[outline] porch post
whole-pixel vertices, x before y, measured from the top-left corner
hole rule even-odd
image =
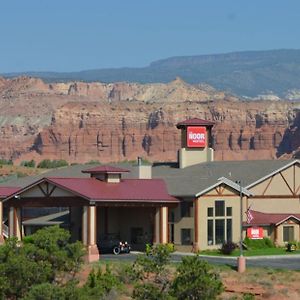
[[[164,207],[160,207],[160,242],[161,244],[165,244],[168,243],[168,207],[166,206],[162,206]]]
[[[1,200],[0,202],[0,245],[4,243],[3,228],[3,204]]]
[[[18,240],[21,240],[21,217],[20,208],[16,207],[9,207],[9,237],[13,237],[13,236],[17,237]]]
[[[154,222],[154,235],[153,244],[159,244],[160,242],[160,207],[156,207],[155,209]]]
[[[96,243],[97,229],[96,213],[97,211],[96,206],[85,206],[83,207],[82,218],[82,241],[83,243],[86,247],[87,251],[86,260],[89,262],[98,261],[99,259],[99,253],[98,248]]]
[[[193,248],[194,252],[196,252],[200,250],[200,246],[199,241],[200,243],[200,238],[199,234],[200,232],[199,223],[200,225],[199,218],[199,198],[196,198],[194,201],[194,243]]]

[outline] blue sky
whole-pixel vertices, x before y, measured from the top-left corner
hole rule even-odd
[[[253,0],[249,1],[239,0],[188,0],[184,1],[154,0],[116,0],[98,1],[86,0],[82,1],[56,0],[2,0],[0,4],[0,73],[24,71],[76,71],[90,69],[117,67],[139,67],[148,65],[152,61],[173,56],[221,53],[248,50],[258,50],[287,48],[300,49],[300,0]]]

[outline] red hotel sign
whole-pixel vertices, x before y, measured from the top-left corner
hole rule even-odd
[[[254,227],[250,228],[247,228],[247,237],[249,237],[251,239],[263,239],[263,228],[259,227]]]
[[[199,147],[197,148],[205,147],[206,145],[206,127],[201,127],[189,126],[191,127],[187,127],[187,146],[190,147]]]

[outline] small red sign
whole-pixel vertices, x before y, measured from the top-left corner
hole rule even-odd
[[[252,228],[247,228],[247,237],[249,237],[251,239],[263,239],[263,228],[259,227],[250,227]]]
[[[203,127],[190,126],[192,127],[187,127],[187,146],[190,147],[197,147],[202,148],[206,146],[206,127],[201,126]]]

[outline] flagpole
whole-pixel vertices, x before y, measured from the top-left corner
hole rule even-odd
[[[243,201],[242,190],[242,185],[240,179],[238,182],[240,186],[240,244],[239,242],[240,250],[240,256],[243,256],[243,203],[242,199]]]
[[[243,255],[243,202],[242,185],[241,180],[238,180],[237,183],[239,184],[240,200],[240,241],[239,243],[240,255],[237,260],[237,268],[239,273],[243,273],[246,269],[246,260],[244,256]]]

